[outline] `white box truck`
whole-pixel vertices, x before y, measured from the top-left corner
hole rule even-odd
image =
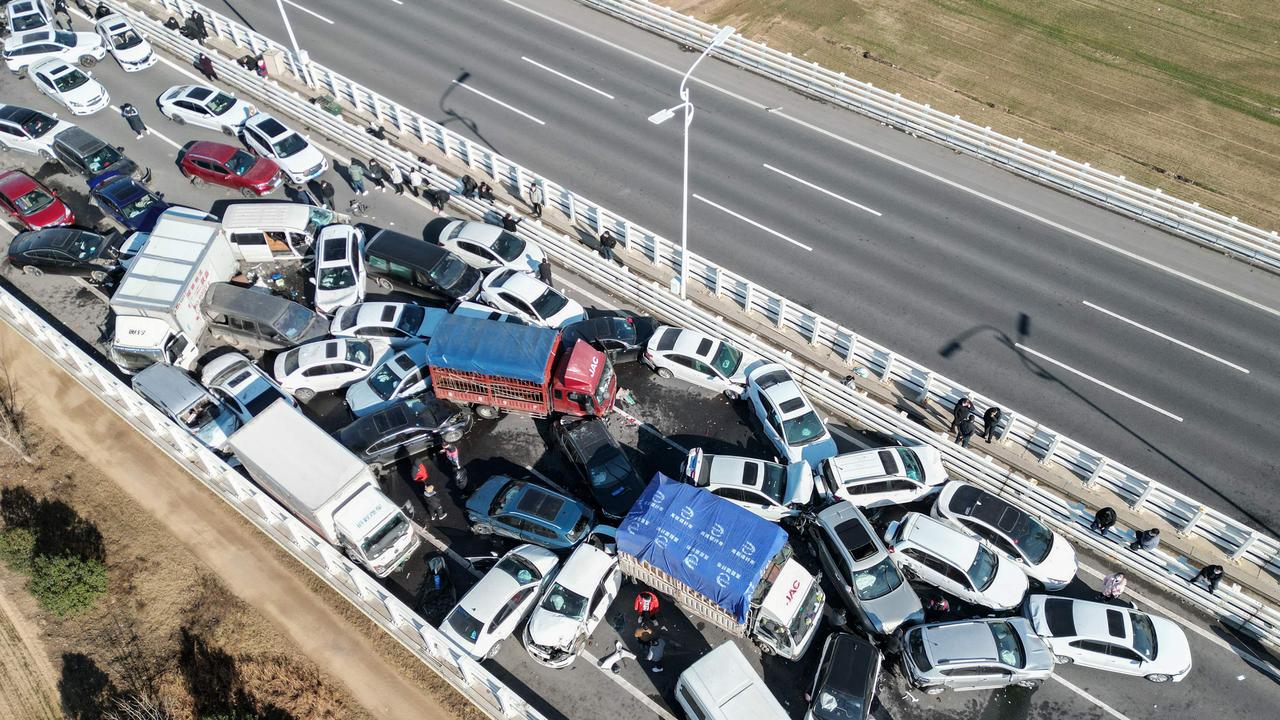
[[[370,468],[308,418],[282,400],[278,400],[231,435],[226,443],[259,486],[335,547],[343,549],[352,560],[384,578],[408,560],[420,544],[420,539],[404,513],[381,491]]]
[[[199,341],[208,324],[200,305],[211,283],[229,281],[237,271],[237,263],[230,246],[217,223],[196,219],[186,213],[167,211],[158,220],[145,244],[132,260],[109,304],[115,318],[114,334],[109,353],[111,358],[124,372],[132,374],[154,363],[161,362],[191,369],[200,353]]]

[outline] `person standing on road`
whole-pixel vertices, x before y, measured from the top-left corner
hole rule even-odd
[[[424,487],[423,496],[424,503],[428,511],[429,519],[434,522],[446,518],[447,514],[433,484]]]
[[[53,10],[55,17],[61,15],[65,20],[65,26],[62,19],[58,21],[58,25],[67,31],[73,31],[72,20],[66,0],[55,0]]]
[[[419,197],[419,190],[423,187],[425,179],[419,167],[415,165],[411,167],[407,177],[407,187],[414,198]]]
[[[321,178],[314,181],[314,191],[317,196],[325,207],[331,210],[334,210],[334,200],[336,192],[334,186],[325,179]]]
[[[501,226],[508,232],[516,232],[519,223],[522,219],[516,219],[509,212],[504,214],[501,220]]]
[[[130,103],[122,103],[120,110],[122,116],[126,120],[137,139],[141,139],[145,134],[150,134],[150,130],[146,126],[135,106]]]
[[[428,189],[423,192],[434,209],[438,212],[443,213],[446,205],[450,199],[450,195],[448,191],[441,189]]]
[[[1107,575],[1103,580],[1100,596],[1106,600],[1118,600],[1127,587],[1127,579],[1122,571]]]
[[[549,286],[552,285],[551,265],[549,260],[543,259],[538,266],[537,273],[539,280]]]
[[[386,192],[385,182],[387,177],[385,169],[376,158],[370,158],[367,167],[367,176],[381,192]]]
[[[955,404],[953,408],[953,419],[949,429],[956,430],[958,425],[963,418],[969,416],[973,413],[973,402],[966,396],[959,399]]]
[[[210,57],[202,52],[197,59],[196,66],[199,71],[210,81],[216,81],[218,78],[214,65]]]
[[[655,621],[660,608],[660,604],[657,596],[652,591],[644,590],[637,594],[633,603],[633,607],[638,616],[641,621]]]
[[[1159,546],[1160,538],[1160,532],[1158,528],[1154,528],[1147,530],[1140,530],[1135,533],[1135,540],[1129,545],[1129,549],[1134,551],[1145,550],[1149,551],[1154,550]]]
[[[1115,510],[1110,507],[1103,507],[1097,511],[1091,525],[1091,529],[1103,536],[1107,534],[1110,528],[1114,526],[1117,520],[1117,515]]]
[[[1215,594],[1219,584],[1224,574],[1224,568],[1220,565],[1212,564],[1204,567],[1193,577],[1188,582],[1194,586],[1199,580],[1204,579],[1207,583],[1209,594]]]
[[[530,183],[529,190],[529,198],[532,210],[532,214],[534,218],[541,218],[545,196],[542,186],[535,181]]]
[[[365,168],[362,162],[356,158],[352,158],[347,171],[349,183],[353,191],[360,195],[369,195],[364,183],[365,173]]]
[[[404,186],[405,180],[403,172],[398,164],[393,162],[388,169],[388,181],[395,190],[397,195],[404,195]]]
[[[1002,416],[1002,412],[1000,408],[995,406],[991,406],[983,413],[983,437],[987,443],[991,443]]]
[[[964,416],[958,423],[955,441],[963,447],[969,447],[972,437],[976,431],[976,425],[973,414],[969,413]]]

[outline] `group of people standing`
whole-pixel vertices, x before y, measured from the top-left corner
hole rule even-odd
[[[1002,417],[1002,412],[1000,408],[993,405],[984,412],[981,419],[983,424],[982,431],[979,433],[976,426],[977,416],[971,399],[966,396],[960,398],[953,407],[950,430],[956,433],[955,441],[963,447],[969,447],[972,436],[978,434],[990,443],[995,435]]]

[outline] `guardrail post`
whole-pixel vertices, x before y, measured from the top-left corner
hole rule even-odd
[[[1249,535],[1236,550],[1231,553],[1230,558],[1233,562],[1238,563],[1248,551],[1255,544],[1259,537],[1259,533],[1251,529]]]
[[[848,346],[844,358],[845,363],[852,365],[856,359],[856,350],[861,338],[857,334],[850,332]]]
[[[926,402],[932,387],[935,378],[932,370],[925,373],[925,378],[915,402],[922,404]]]
[[[777,316],[775,323],[775,327],[781,330],[784,326],[786,312],[788,305],[788,300],[785,298],[779,297],[779,302]]]
[[[1179,531],[1178,533],[1180,537],[1187,537],[1193,532],[1201,518],[1206,514],[1207,510],[1205,506],[1201,505],[1197,511]]]
[[[890,381],[893,369],[897,359],[896,353],[888,352],[883,370],[880,375],[880,381],[886,383]]]
[[[1056,454],[1061,441],[1061,435],[1054,434],[1045,455],[1039,462],[1042,466],[1051,466],[1056,460]]]
[[[1099,458],[1089,476],[1083,483],[1083,487],[1087,489],[1094,489],[1096,483],[1100,476],[1109,466],[1110,460],[1104,456]]]
[[[754,284],[749,282],[746,284],[745,301],[745,306],[744,310],[749,314],[753,311],[754,301]]]
[[[1147,480],[1142,491],[1130,506],[1133,511],[1140,513],[1144,511],[1146,502],[1153,490],[1154,484]]]

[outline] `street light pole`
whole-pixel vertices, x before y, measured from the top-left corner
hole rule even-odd
[[[683,134],[682,187],[681,249],[679,283],[679,293],[682,300],[687,298],[688,262],[688,228],[689,182],[689,132],[695,109],[691,101],[687,82],[699,64],[714,49],[728,40],[736,32],[732,26],[725,26],[719,31],[681,79],[678,91],[681,104],[658,112],[647,118],[652,124],[659,125],[674,117],[675,111],[684,110]]]
[[[284,6],[283,0],[276,0],[286,30],[293,48],[295,61],[302,74],[302,79],[306,82],[308,86],[313,86],[308,65],[308,57],[306,53],[300,49],[286,12]]]

